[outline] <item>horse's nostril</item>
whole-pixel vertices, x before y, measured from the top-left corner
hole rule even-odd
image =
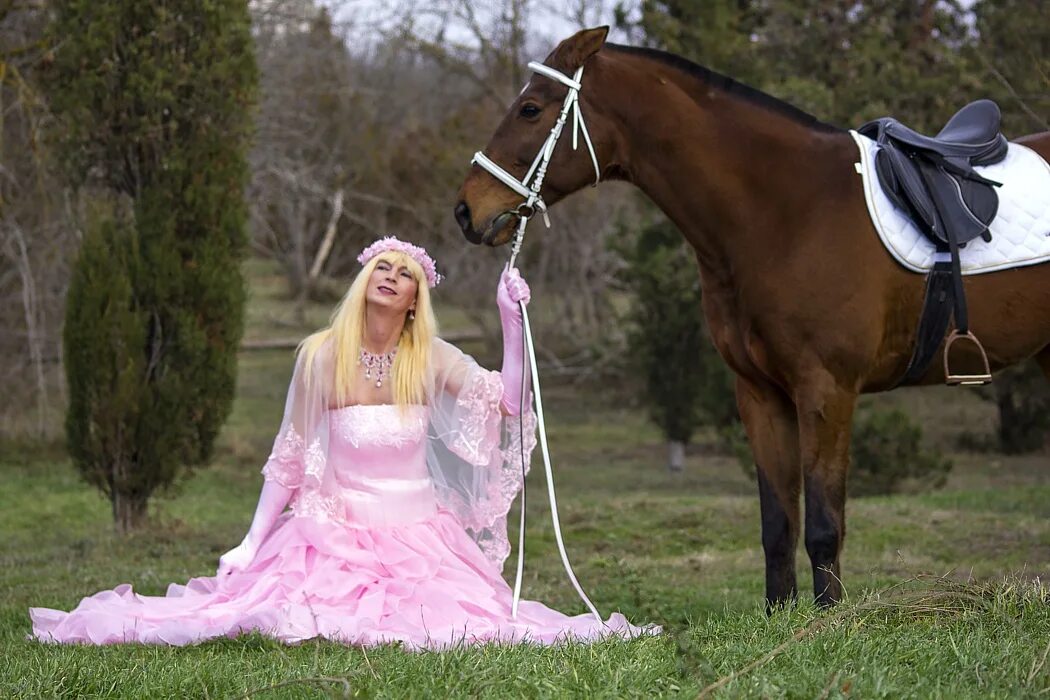
[[[469,206],[463,201],[459,201],[455,207],[454,214],[455,218],[461,229],[465,232],[469,231],[471,227],[471,218]]]

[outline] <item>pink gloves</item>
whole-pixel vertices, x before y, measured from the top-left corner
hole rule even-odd
[[[505,268],[498,284],[497,300],[501,321],[504,341],[502,370],[503,392],[501,405],[506,415],[517,416],[521,407],[523,374],[527,377],[523,344],[523,327],[522,312],[518,302],[528,303],[530,299],[530,289],[516,268]],[[529,400],[528,388],[524,399]]]
[[[222,556],[219,561],[218,574],[220,578],[245,569],[252,563],[261,545],[292,496],[293,491],[274,480],[266,480],[263,486],[255,513],[248,533],[239,545]]]

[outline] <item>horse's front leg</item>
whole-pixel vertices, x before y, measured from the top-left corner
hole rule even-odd
[[[765,556],[767,612],[797,598],[795,559],[800,517],[799,502],[801,479],[798,439],[798,425],[795,407],[779,388],[769,384],[751,382],[738,377],[736,387],[738,408],[748,434],[756,466],[760,497],[762,542]]]
[[[805,545],[812,564],[815,600],[820,605],[830,605],[838,602],[842,595],[839,559],[846,531],[845,507],[850,438],[857,393],[851,388],[846,388],[822,368],[813,373],[812,379],[796,392],[799,426],[799,440],[805,491]]]

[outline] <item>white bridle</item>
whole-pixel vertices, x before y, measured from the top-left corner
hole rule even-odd
[[[582,85],[583,65],[579,67],[572,78],[551,67],[535,61],[528,64],[530,69],[567,86],[568,90],[557,120],[524,177],[520,180],[478,150],[470,163],[476,164],[525,199],[515,212],[520,218],[512,249],[511,262],[512,267],[521,246],[528,221],[537,212],[541,213],[548,228],[550,224],[546,205],[540,194],[549,163],[571,110],[573,115],[572,144],[574,152],[578,147],[578,134],[582,132],[595,172],[594,186],[598,184],[601,173],[594,148],[580,109],[579,94]]]
[[[478,165],[526,200],[515,211],[519,218],[509,264],[512,268],[523,241],[525,229],[530,218],[537,212],[541,213],[548,228],[550,223],[547,213],[547,207],[540,194],[549,163],[568,117],[569,110],[573,111],[573,151],[578,149],[578,133],[582,132],[595,172],[595,186],[599,182],[601,174],[592,142],[580,111],[579,100],[583,67],[579,67],[572,78],[539,62],[531,62],[527,65],[534,71],[566,85],[569,89],[563,103],[559,117],[523,179],[519,180],[481,152],[476,152],[471,162]],[[560,555],[567,575],[581,599],[598,622],[604,624],[601,616],[578,582],[568,558],[560,526],[551,462],[548,449],[536,357],[527,310],[524,302],[519,302],[523,321],[523,341],[530,366],[541,449],[544,459],[553,528]],[[524,562],[525,516],[526,491],[523,472],[517,565],[512,602],[512,618],[516,619],[521,592]],[[524,414],[526,372],[522,372],[522,404],[519,416]]]

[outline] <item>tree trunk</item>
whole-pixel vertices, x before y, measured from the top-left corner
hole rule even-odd
[[[668,443],[668,467],[671,472],[681,472],[684,467],[684,457],[685,443],[680,441],[670,440]]]
[[[118,533],[127,534],[141,526],[146,521],[148,503],[148,499],[114,492],[111,496],[111,502],[115,525]]]

